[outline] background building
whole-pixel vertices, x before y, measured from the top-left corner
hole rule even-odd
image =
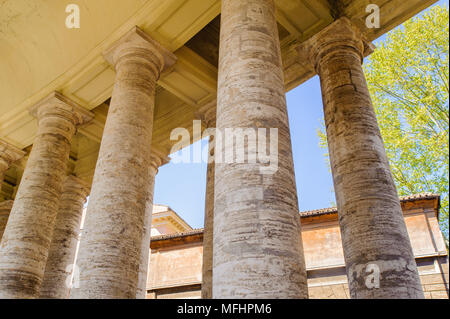
[[[152,238],[150,264],[148,273],[147,292],[147,298],[201,298],[203,237],[203,229],[192,229],[186,224],[181,222],[177,214],[165,206],[155,205],[156,213],[153,218],[152,234],[160,233]],[[313,211],[301,212],[302,235],[307,271],[309,296],[316,299],[349,298],[349,294],[340,232],[338,221],[338,213],[336,208],[328,208]],[[449,284],[449,271],[447,249],[438,224],[439,206],[439,195],[433,194],[419,194],[401,198],[401,202],[405,220],[412,245],[422,284],[426,298],[448,298]],[[168,229],[162,233],[161,229]]]

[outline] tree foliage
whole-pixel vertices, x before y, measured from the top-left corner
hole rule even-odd
[[[377,49],[367,60],[364,67],[368,85],[394,178],[400,196],[424,192],[441,193],[441,202],[440,225],[444,234],[448,239],[449,187],[449,45],[449,11],[447,7],[435,6],[422,15],[405,22],[402,26],[387,34],[386,39],[377,44]],[[326,136],[320,131],[321,145],[326,145]]]

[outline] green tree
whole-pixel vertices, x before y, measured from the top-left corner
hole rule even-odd
[[[395,181],[400,196],[423,192],[441,193],[441,203],[440,224],[445,237],[448,238],[449,190],[449,45],[449,11],[447,7],[435,6],[422,15],[411,19],[398,28],[388,33],[386,39],[377,44],[378,48],[366,61],[364,67],[368,85]],[[326,147],[326,137],[323,131],[319,131],[322,146]]]

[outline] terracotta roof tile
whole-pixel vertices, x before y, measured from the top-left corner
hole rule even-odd
[[[199,228],[201,229],[195,229],[185,232],[168,234],[164,235],[151,236],[151,240],[154,241],[169,239],[174,238],[185,237],[193,235],[202,234],[203,232],[203,228]]]
[[[329,208],[325,208],[307,211],[304,211],[299,213],[301,217],[313,216],[320,215],[332,214],[337,213],[337,208],[335,207],[331,207]]]
[[[155,241],[164,240],[174,238],[184,237],[192,235],[203,234],[203,228],[198,229],[194,229],[188,232],[176,233],[165,235],[152,236],[150,240]],[[405,196],[399,198],[401,202],[405,202],[418,200],[429,199],[440,199],[440,195],[433,193],[421,193],[417,194]],[[337,207],[331,207],[329,208],[318,209],[316,210],[304,211],[299,213],[301,217],[318,216],[320,215],[333,214],[337,213]]]
[[[416,194],[400,197],[400,202],[405,202],[419,200],[440,198],[440,194],[430,193],[418,193],[420,194]],[[314,210],[300,212],[300,216],[303,217],[316,216],[330,214],[334,214],[338,212],[336,207],[329,207],[331,208],[326,208]]]

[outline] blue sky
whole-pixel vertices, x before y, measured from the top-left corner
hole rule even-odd
[[[317,132],[323,120],[323,109],[319,78],[316,76],[286,94],[293,150],[294,163],[300,211],[323,208],[332,206],[335,201],[332,178],[325,156],[327,150],[320,148]],[[154,203],[168,205],[175,211],[188,223],[195,228],[203,228],[205,190],[206,186],[206,163],[194,163],[190,164],[176,163],[170,163],[160,168],[156,177],[155,186]],[[439,0],[436,5],[449,5],[449,0]],[[373,42],[383,41],[384,36]],[[200,141],[203,145],[208,142]]]

